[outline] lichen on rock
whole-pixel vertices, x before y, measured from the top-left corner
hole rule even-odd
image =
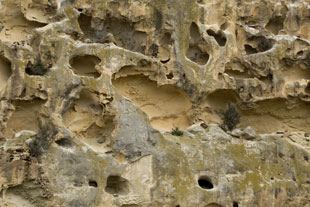
[[[15,207],[19,206],[32,207],[97,207],[101,206],[122,207],[188,207],[261,206],[310,207],[310,134],[308,113],[310,109],[310,44],[309,1],[272,0],[268,1],[190,0],[103,0],[99,1],[77,0],[0,0],[0,198],[0,206]],[[232,103],[241,119],[231,127],[223,127],[220,112]],[[183,136],[175,136],[172,132],[177,128]]]

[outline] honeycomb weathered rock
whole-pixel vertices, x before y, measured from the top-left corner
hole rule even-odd
[[[188,207],[297,206],[310,207],[310,117],[310,1],[278,0],[237,0],[152,0],[0,0],[0,206],[50,207],[97,207],[102,206],[139,207],[149,206]],[[231,102],[235,103],[240,112],[240,123],[235,132],[223,131],[220,113]],[[179,127],[183,132],[183,136],[173,136],[170,131]]]

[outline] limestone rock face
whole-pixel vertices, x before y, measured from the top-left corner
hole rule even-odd
[[[310,11],[310,1],[276,0],[209,0],[0,0],[0,206],[11,207],[237,207],[259,206],[310,207]],[[240,122],[233,131],[227,131],[221,120],[221,114],[232,101],[240,114]]]

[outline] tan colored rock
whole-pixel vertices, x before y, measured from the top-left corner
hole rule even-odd
[[[268,1],[192,0],[107,0],[103,1],[69,0],[0,0],[0,201],[0,206],[51,207],[187,207],[222,207],[261,206],[310,207],[310,133],[309,129],[310,71],[309,1],[272,0]],[[235,103],[240,112],[241,122],[233,132],[224,132],[220,113],[231,102]],[[174,135],[170,133],[177,128],[183,132]]]

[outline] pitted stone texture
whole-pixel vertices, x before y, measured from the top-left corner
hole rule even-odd
[[[310,1],[272,0],[236,1],[224,0],[110,0],[100,1],[78,0],[0,0],[0,171],[0,206],[53,207],[97,207],[101,206],[122,207],[249,206],[310,206],[310,162],[309,113],[310,107],[310,34],[309,13]],[[231,102],[235,103],[240,112],[240,123],[235,131],[224,132],[220,112]],[[181,136],[172,135],[171,130],[177,128],[184,132]]]

